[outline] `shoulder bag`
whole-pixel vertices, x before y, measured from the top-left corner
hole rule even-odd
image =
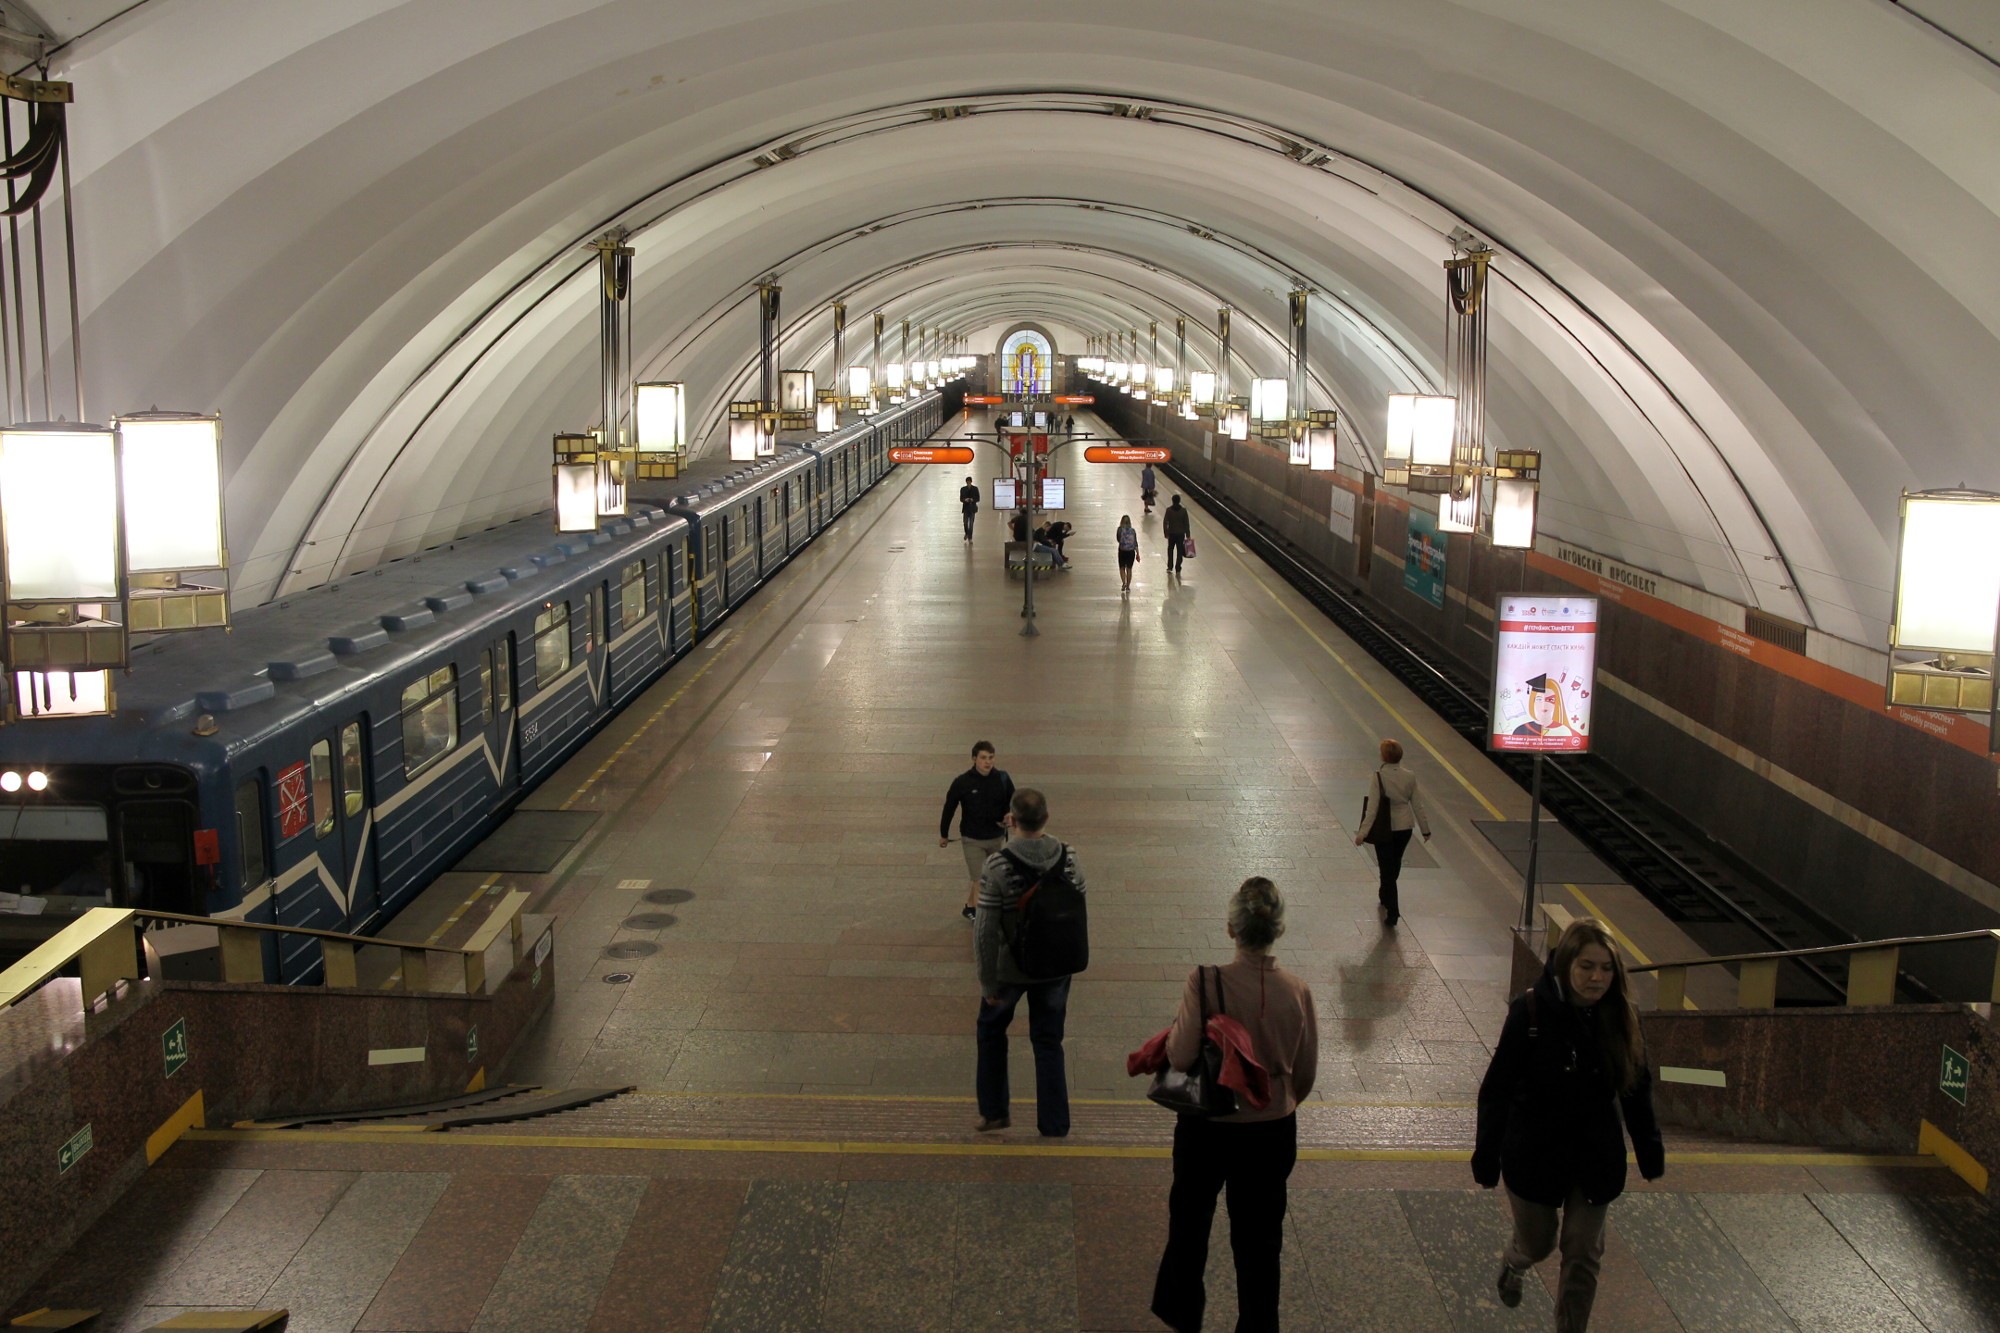
[[[1206,1034],[1207,1013],[1206,1000],[1208,968],[1199,969],[1198,991],[1200,1007],[1201,1045],[1196,1061],[1190,1071],[1177,1071],[1169,1065],[1156,1072],[1147,1093],[1149,1099],[1179,1114],[1206,1118],[1235,1112],[1238,1108],[1235,1092],[1220,1083],[1223,1055],[1221,1049]],[[1226,1013],[1218,967],[1215,979],[1219,1013]]]
[[[1369,844],[1380,844],[1387,841],[1392,832],[1389,809],[1389,800],[1378,769],[1374,780],[1377,798],[1373,816],[1363,834],[1362,841]],[[1364,813],[1368,804],[1364,801]]]

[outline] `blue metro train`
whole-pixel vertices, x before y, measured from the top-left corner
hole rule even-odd
[[[234,628],[164,637],[139,649],[118,684],[116,717],[38,720],[0,729],[0,890],[47,900],[42,934],[89,906],[113,905],[371,934],[491,830],[516,803],[889,470],[888,449],[927,438],[942,422],[942,396],[933,393],[752,464],[699,464],[599,532],[556,539],[545,515],[508,523],[237,615]],[[266,957],[272,977],[305,980],[320,964],[309,936],[275,936]]]

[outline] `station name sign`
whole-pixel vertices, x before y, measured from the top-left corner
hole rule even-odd
[[[1094,395],[1085,394],[1083,395],[1053,395],[1053,402],[1058,405],[1066,405],[1073,406],[1078,405],[1087,406],[1094,405],[1095,399]]]
[[[1085,451],[1085,460],[1094,463],[1122,463],[1163,464],[1171,461],[1171,448],[1160,446],[1088,446]]]
[[[968,394],[963,396],[962,402],[968,405],[991,406],[1000,405],[1005,401],[1001,395],[974,395]]]
[[[974,451],[968,447],[907,446],[891,448],[888,452],[889,461],[898,464],[971,464],[974,459]]]

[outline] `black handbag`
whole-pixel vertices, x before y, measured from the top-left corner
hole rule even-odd
[[[1392,832],[1389,809],[1389,801],[1378,770],[1375,780],[1378,799],[1373,817],[1361,838],[1364,843],[1378,845],[1387,841]]]
[[[1147,1093],[1148,1099],[1180,1114],[1207,1118],[1234,1113],[1238,1108],[1236,1094],[1220,1082],[1223,1054],[1219,1046],[1207,1037],[1206,977],[1210,969],[1202,967],[1199,971],[1198,992],[1200,1006],[1201,1046],[1193,1067],[1186,1072],[1174,1070],[1170,1064],[1156,1072]],[[1216,974],[1217,1012],[1226,1014],[1218,968]]]

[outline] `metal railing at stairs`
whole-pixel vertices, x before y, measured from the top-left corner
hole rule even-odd
[[[413,992],[479,995],[488,990],[487,955],[505,935],[511,942],[511,964],[521,961],[525,945],[522,911],[530,895],[510,890],[464,945],[444,945],[289,926],[123,908],[93,908],[0,974],[0,1010],[9,1007],[74,966],[81,983],[81,1005],[86,1014],[124,982],[136,982],[142,975],[142,924],[149,922],[215,928],[221,982],[262,983],[267,980],[263,939],[273,935],[306,936],[319,942],[324,988],[353,989],[361,985],[356,952],[373,948],[397,950],[400,966],[386,977],[383,988]]]

